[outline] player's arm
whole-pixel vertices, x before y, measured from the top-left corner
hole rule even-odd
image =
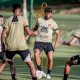
[[[58,28],[58,24],[57,26],[56,22],[53,22],[53,31],[55,31],[56,35],[55,48],[57,48],[60,44],[60,32]]]
[[[2,46],[2,50],[5,51],[5,42],[6,34],[8,31],[5,27],[2,32],[1,39]]]
[[[55,44],[55,48],[59,46],[60,44],[60,31],[58,30],[55,31],[56,35],[56,39]]]
[[[26,19],[24,19],[24,29],[27,34],[31,36],[32,35],[37,35],[37,31],[30,30],[28,20]]]
[[[65,40],[62,44],[64,45],[73,46],[76,46],[74,44],[78,39],[78,38],[74,36],[71,40],[67,42]]]
[[[37,31],[30,30],[29,26],[25,26],[25,32],[29,35],[37,35],[38,34]]]
[[[37,31],[38,27],[38,23],[36,23],[35,27],[31,30],[36,31]]]

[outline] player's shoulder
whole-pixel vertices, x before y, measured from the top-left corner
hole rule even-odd
[[[50,20],[52,23],[56,23],[56,21],[54,19],[50,18]]]
[[[51,18],[50,21],[53,25],[57,25],[56,21]]]
[[[20,20],[24,20],[22,21],[29,20],[23,16],[18,16],[19,21]]]
[[[13,17],[12,15],[11,17],[7,18],[6,21],[11,21]]]
[[[44,20],[44,18],[43,17],[39,17],[38,20],[39,21]]]

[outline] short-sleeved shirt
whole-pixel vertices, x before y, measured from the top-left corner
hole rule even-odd
[[[48,20],[43,19],[45,18],[38,18],[38,20],[36,24],[36,26],[39,28],[37,30],[39,34],[38,35],[37,37],[36,35],[36,42],[52,42],[52,37],[53,31],[54,31],[58,30],[58,27],[55,21],[51,18]]]
[[[78,38],[79,40],[80,38],[80,29],[78,29],[74,34],[74,36]]]
[[[25,18],[21,16],[17,16],[18,21],[16,22],[11,21],[13,20],[13,16],[8,19],[6,21],[4,25],[4,29],[5,27],[8,31],[6,37],[6,49],[10,51],[22,50],[26,50],[28,47],[26,43],[25,32],[24,27],[28,25],[28,22],[26,18],[25,20]]]

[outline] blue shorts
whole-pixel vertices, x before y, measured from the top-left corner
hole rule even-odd
[[[27,50],[17,51],[8,51],[7,49],[6,54],[6,58],[10,60],[12,60],[15,55],[18,54],[19,54],[24,62],[32,61],[31,60],[31,54],[28,48]]]
[[[34,50],[37,49],[41,50],[40,51],[44,50],[46,54],[50,51],[53,51],[54,53],[54,47],[53,49],[52,43],[46,42],[35,42],[34,46]]]

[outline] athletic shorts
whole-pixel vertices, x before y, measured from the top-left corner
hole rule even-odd
[[[69,60],[72,66],[73,65],[80,65],[80,55],[76,55],[72,57],[69,59]]]
[[[4,52],[0,52],[0,60],[5,60],[5,53]]]
[[[34,50],[37,49],[41,50],[40,51],[44,50],[46,54],[50,51],[53,51],[54,53],[54,47],[53,49],[52,43],[48,43],[40,42],[35,42],[34,46]]]
[[[13,58],[16,54],[20,55],[22,59],[24,62],[28,62],[31,61],[31,54],[28,48],[27,50],[17,51],[8,51],[7,49],[6,54],[6,58],[10,60],[14,59]]]

